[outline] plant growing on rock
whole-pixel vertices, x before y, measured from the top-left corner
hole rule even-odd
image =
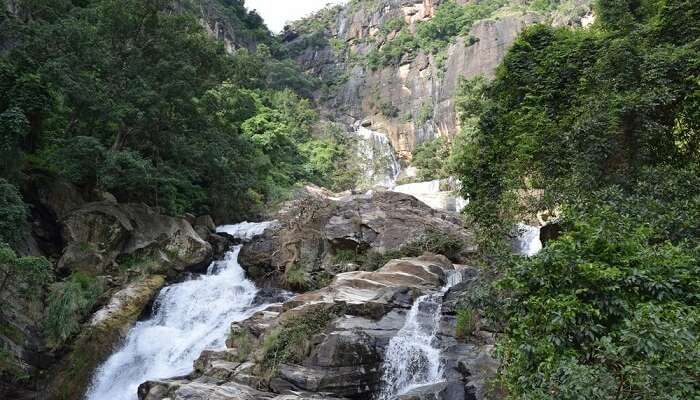
[[[455,337],[459,339],[464,339],[473,334],[477,330],[478,326],[478,313],[474,309],[468,308],[460,308],[457,312],[455,330]]]
[[[335,318],[343,313],[342,307],[336,306],[329,307],[321,305],[322,306],[311,306],[302,314],[281,322],[279,326],[267,334],[263,341],[260,367],[267,376],[273,376],[281,363],[302,363],[309,353],[313,336],[324,331]]]
[[[77,331],[82,321],[94,307],[103,290],[101,283],[95,278],[76,271],[65,281],[54,284],[49,295],[45,323],[45,331],[50,347],[58,347],[62,344]]]

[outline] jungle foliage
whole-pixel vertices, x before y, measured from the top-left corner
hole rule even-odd
[[[505,331],[497,346],[501,362],[501,383],[513,399],[675,399],[696,397],[700,391],[699,377],[700,287],[700,197],[696,188],[700,185],[700,5],[693,1],[647,0],[600,0],[597,4],[598,21],[589,29],[554,28],[540,24],[526,29],[508,53],[493,82],[464,81],[458,103],[464,129],[454,144],[452,157],[470,203],[465,213],[480,230],[482,249],[498,277],[492,295],[498,306],[490,317],[499,319]],[[515,222],[539,212],[557,215],[562,232],[559,238],[548,243],[540,254],[528,259],[507,256],[504,238]]]
[[[191,12],[179,12],[169,0],[131,1],[100,0],[86,1],[59,0],[53,7],[43,7],[41,2],[21,1],[16,16],[2,7],[0,67],[0,136],[3,167],[1,177],[19,186],[28,172],[37,170],[64,177],[89,193],[93,188],[112,192],[120,201],[143,202],[170,214],[211,213],[219,220],[236,220],[260,211],[263,205],[298,181],[325,182],[333,172],[333,165],[317,165],[326,159],[309,160],[311,131],[319,119],[307,98],[315,83],[288,60],[278,58],[276,42],[255,13],[245,11],[242,1],[225,1],[218,5],[220,15],[235,14],[233,22],[241,37],[259,42],[257,52],[241,48],[227,55],[222,44],[211,39]]]

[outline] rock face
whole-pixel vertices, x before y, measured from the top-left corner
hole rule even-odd
[[[440,56],[420,51],[413,56],[404,55],[398,64],[379,67],[374,70],[366,66],[362,60],[375,49],[382,46],[399,32],[389,32],[382,36],[382,30],[389,21],[402,20],[411,32],[415,32],[417,24],[432,18],[442,0],[382,0],[345,6],[330,23],[323,35],[329,44],[324,45],[308,36],[288,35],[290,48],[299,47],[306,48],[297,56],[297,61],[314,75],[333,83],[328,91],[320,91],[317,95],[325,116],[330,120],[343,122],[350,127],[357,120],[375,130],[388,134],[394,147],[402,158],[408,159],[416,145],[439,136],[451,137],[459,130],[455,109],[454,98],[460,79],[482,75],[492,78],[496,68],[520,32],[529,25],[554,19],[557,25],[581,26],[581,20],[590,10],[590,0],[577,0],[576,13],[569,15],[557,12],[551,17],[542,13],[515,11],[503,12],[492,19],[476,22],[467,36],[457,38]],[[466,4],[467,0],[459,0],[459,4]],[[388,113],[381,108],[395,110]],[[306,41],[315,45],[305,46]]]
[[[77,399],[82,397],[86,390],[93,372],[97,366],[109,356],[118,342],[126,335],[130,326],[134,323],[165,283],[165,278],[160,275],[154,275],[141,278],[131,283],[113,295],[107,305],[94,314],[92,318],[71,347],[70,353],[55,367],[56,375],[44,396],[51,399]]]
[[[66,246],[58,263],[59,270],[81,271],[96,275],[105,273],[110,271],[119,257],[128,256],[151,259],[158,265],[159,272],[170,273],[182,271],[187,267],[207,264],[212,255],[212,246],[198,235],[187,220],[161,215],[145,205],[133,204],[118,204],[110,202],[98,202],[88,204],[70,213],[62,222],[62,236]]]
[[[293,266],[307,275],[333,274],[362,267],[371,262],[371,258],[425,239],[426,235],[435,234],[454,239],[458,246],[452,257],[456,260],[467,259],[476,249],[473,235],[455,215],[434,210],[410,195],[386,191],[372,191],[362,194],[349,193],[334,195],[317,188],[307,187],[283,211],[280,224],[244,246],[240,254],[239,261],[253,279],[263,286],[283,282],[283,272]]]
[[[272,305],[242,322],[233,324],[227,350],[204,352],[195,365],[195,371],[186,377],[144,383],[139,389],[139,398],[143,400],[256,398],[261,399],[371,399],[382,386],[382,364],[389,341],[403,327],[408,312],[416,298],[423,294],[439,291],[450,274],[471,274],[466,268],[456,269],[445,256],[425,255],[421,257],[392,260],[375,272],[357,271],[340,274],[325,288],[295,296],[283,303]],[[484,381],[495,373],[495,363],[490,356],[492,345],[482,340],[462,341],[454,337],[454,315],[443,313],[439,328],[439,346],[444,351],[446,384],[423,388],[406,399],[484,399]],[[295,331],[307,321],[313,321],[307,336],[295,336]],[[283,354],[281,360],[271,358],[270,354]],[[284,346],[281,353],[271,353],[280,346]]]

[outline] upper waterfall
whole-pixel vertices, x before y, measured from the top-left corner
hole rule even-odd
[[[358,142],[358,156],[360,160],[360,165],[362,173],[362,177],[359,183],[359,187],[369,188],[379,186],[390,188],[394,187],[397,178],[401,170],[401,166],[389,139],[385,134],[368,129],[364,127],[360,126],[356,132],[360,140]]]

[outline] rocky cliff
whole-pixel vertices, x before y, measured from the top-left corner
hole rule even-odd
[[[381,0],[377,1],[352,1],[345,7],[328,10],[289,28],[285,34],[286,44],[306,70],[323,79],[325,86],[315,94],[322,110],[327,118],[345,123],[350,126],[357,121],[364,121],[375,129],[388,134],[394,147],[402,158],[409,159],[416,145],[437,137],[451,137],[459,131],[458,120],[455,110],[455,94],[461,79],[481,75],[491,77],[513,42],[525,27],[537,23],[578,26],[590,23],[591,9],[589,0],[564,1],[554,10],[534,11],[527,0],[506,2],[486,18],[473,23],[468,33],[454,36],[447,47],[437,52],[418,48],[414,52],[398,54],[394,61],[386,65],[368,65],[367,59],[375,52],[392,45],[404,35],[412,36],[416,34],[419,25],[431,20],[445,0]],[[468,4],[469,0],[459,0],[458,4]],[[321,28],[308,28],[320,24]]]

